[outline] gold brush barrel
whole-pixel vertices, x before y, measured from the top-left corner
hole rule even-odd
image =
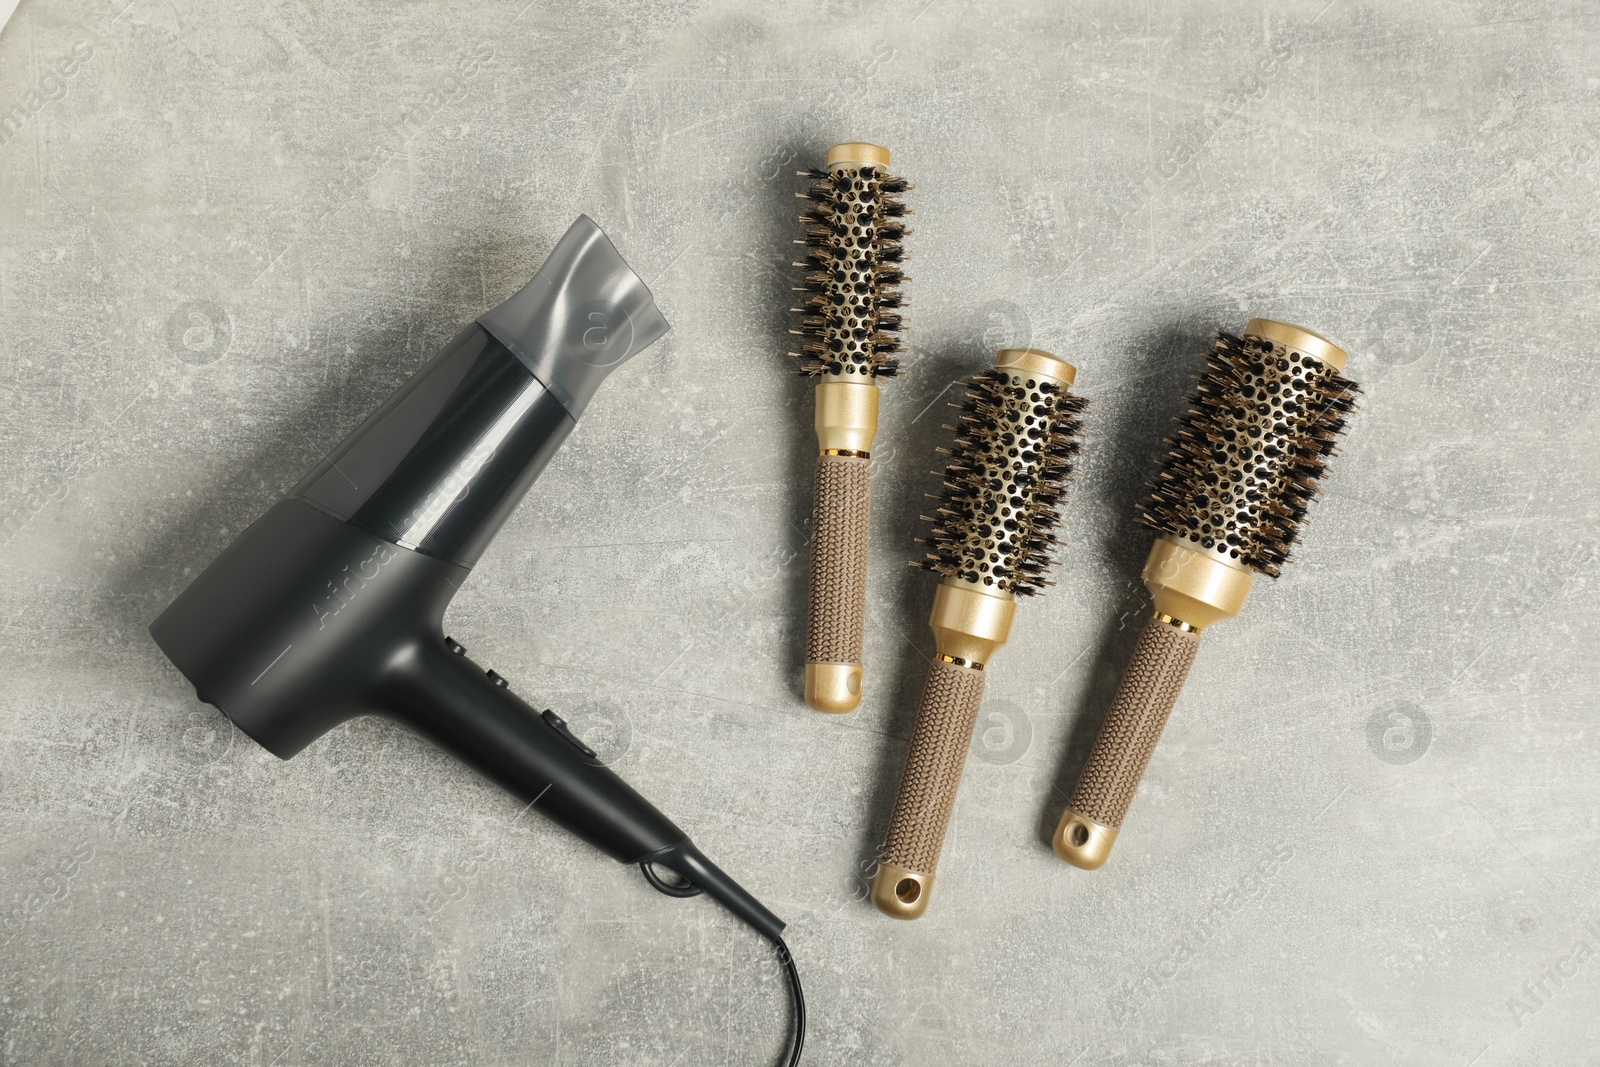
[[[904,227],[896,220],[905,213],[896,196],[906,184],[886,174],[890,152],[876,145],[853,143],[833,146],[827,153],[827,170],[807,172],[816,182],[802,197],[815,205],[800,217],[811,228],[799,242],[814,250],[803,265],[811,269],[803,289],[809,297],[796,311],[806,315],[796,333],[806,339],[798,357],[803,372],[817,377],[815,423],[819,452],[815,466],[804,697],[813,709],[836,714],[853,710],[861,699],[871,485],[871,451],[877,426],[879,391],[875,378],[894,374],[899,295],[894,287],[902,280],[897,267]]]
[[[934,518],[928,559],[920,565],[941,574],[929,620],[936,643],[871,893],[876,908],[893,918],[916,919],[926,909],[992,657],[1006,642],[1015,611],[1015,596],[1039,592],[1054,544],[1060,497],[1075,451],[1082,402],[1068,391],[1076,370],[1049,354],[1030,350],[1002,350],[993,371],[971,380],[946,476],[945,494]]]
[[[1140,520],[1159,531],[1142,574],[1155,604],[1051,842],[1056,855],[1081,869],[1094,870],[1106,863],[1136,791],[1198,650],[1201,632],[1215,622],[1239,615],[1258,571],[1276,577],[1316,491],[1315,483],[1354,403],[1355,385],[1342,377],[1346,355],[1329,341],[1299,327],[1255,318],[1238,339],[1222,333],[1207,362]]]

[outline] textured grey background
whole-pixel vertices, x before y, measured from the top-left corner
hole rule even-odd
[[[614,377],[456,601],[449,627],[479,659],[576,721],[627,776],[788,921],[812,1007],[809,1063],[1567,1065],[1600,1062],[1600,731],[1596,708],[1596,185],[1600,178],[1600,6],[1525,2],[1072,4],[645,2],[357,3],[25,0],[0,39],[0,103],[18,128],[0,146],[0,663],[0,1062],[7,1064],[761,1064],[777,1056],[789,1010],[766,945],[704,901],[671,902],[392,726],[356,721],[281,764],[198,703],[144,628],[199,569],[464,322],[520,285],[578,211],[592,213],[654,288],[675,332]],[[1056,861],[1045,842],[1145,610],[1136,577],[1148,539],[1127,518],[1209,332],[1258,314],[1299,321],[1344,341],[1367,398],[1294,565],[1210,636],[1109,867],[1083,874]],[[930,914],[914,925],[883,919],[862,899],[921,685],[931,582],[905,567],[948,385],[1005,342],[1048,347],[1079,364],[1092,435],[1056,589],[1025,606],[994,672]],[[785,366],[796,169],[846,139],[878,140],[916,183],[908,373],[884,389],[865,702],[847,719],[809,713],[798,696],[810,466],[810,391]]]

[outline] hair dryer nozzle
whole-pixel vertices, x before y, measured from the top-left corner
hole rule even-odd
[[[513,352],[561,401],[576,419],[611,370],[661,337],[669,328],[646,285],[631,269],[596,223],[580,214],[532,279],[522,289],[479,319],[480,324]]]

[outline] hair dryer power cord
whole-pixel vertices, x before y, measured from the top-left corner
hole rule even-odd
[[[806,1009],[800,977],[792,955],[783,939],[779,937],[772,939],[785,970],[793,996],[795,1012],[794,1036],[790,1053],[786,1062],[787,1067],[796,1067],[800,1061],[804,1044],[806,1025]],[[668,883],[657,873],[652,863],[648,861],[639,864],[648,883],[659,892],[675,898],[686,898],[696,896],[702,892],[701,888],[688,881],[677,884]]]

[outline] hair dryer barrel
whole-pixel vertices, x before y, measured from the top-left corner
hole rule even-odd
[[[480,324],[469,325],[288,494],[389,543],[471,568],[577,423],[557,397]]]
[[[649,292],[594,223],[581,215],[536,274],[519,292],[466,328],[346,439],[291,492],[336,517],[401,546],[471,567],[562,443],[602,381],[627,358],[658,340],[668,329]]]

